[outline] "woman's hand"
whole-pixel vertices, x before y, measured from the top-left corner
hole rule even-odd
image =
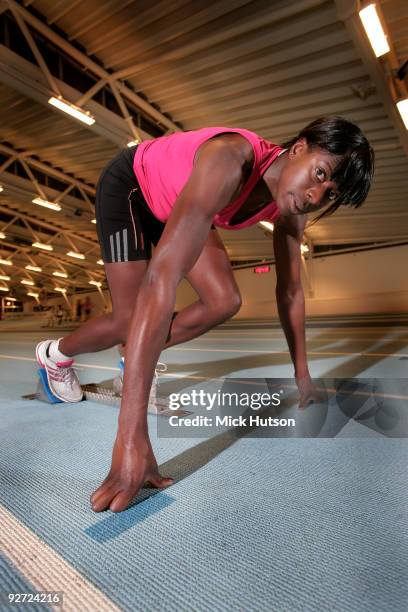
[[[299,403],[299,408],[304,409],[312,402],[316,403],[320,403],[324,402],[327,398],[325,393],[323,393],[316,388],[309,374],[302,377],[295,376],[295,378],[298,389],[300,394]]]
[[[145,483],[150,483],[153,487],[164,488],[174,483],[173,479],[162,477],[159,472],[157,463],[147,435],[142,435],[130,444],[124,442],[118,432],[113,449],[111,468],[108,475],[100,486],[91,497],[91,504],[94,511],[98,512],[109,509],[114,512],[119,512],[126,509]]]

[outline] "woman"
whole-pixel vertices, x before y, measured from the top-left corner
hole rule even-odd
[[[37,347],[37,360],[46,369],[51,390],[63,401],[75,402],[81,400],[82,392],[72,366],[72,357],[80,353],[102,350],[122,343],[126,343],[126,364],[122,402],[110,473],[90,499],[94,510],[123,511],[146,481],[157,487],[169,486],[173,479],[161,477],[149,440],[147,424],[147,402],[157,360],[163,349],[199,336],[235,314],[240,308],[240,296],[227,255],[215,227],[236,230],[264,220],[274,221],[274,247],[277,279],[276,294],[279,313],[289,346],[302,406],[319,399],[309,374],[306,355],[304,299],[300,276],[300,247],[308,213],[327,207],[322,215],[331,214],[341,205],[360,206],[366,198],[373,175],[373,151],[359,127],[340,117],[329,117],[316,120],[281,148],[246,130],[225,128],[211,128],[171,135],[144,142],[135,149],[122,151],[105,169],[98,183],[96,202],[97,227],[113,308],[113,312],[87,322],[78,330],[58,341],[43,341]],[[173,317],[177,285],[185,276],[200,298]],[[152,258],[152,243],[157,246]]]

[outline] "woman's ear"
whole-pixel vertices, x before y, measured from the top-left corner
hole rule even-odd
[[[308,148],[307,142],[305,138],[300,138],[292,145],[289,151],[289,158],[292,159],[300,154],[307,152]]]

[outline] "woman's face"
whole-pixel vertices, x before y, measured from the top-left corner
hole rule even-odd
[[[301,139],[294,144],[289,151],[286,163],[282,170],[277,183],[276,200],[279,209],[282,215],[298,215],[316,211],[330,204],[337,195],[337,186],[331,179],[331,175],[338,161],[337,157],[320,148],[309,149],[305,140]]]

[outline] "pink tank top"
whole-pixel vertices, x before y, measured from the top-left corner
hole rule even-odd
[[[137,147],[134,159],[134,170],[143,194],[154,216],[162,222],[166,222],[170,214],[175,201],[185,185],[192,171],[195,154],[200,145],[210,138],[222,133],[238,133],[245,137],[252,145],[254,152],[254,162],[252,172],[239,197],[216,214],[213,220],[214,225],[221,228],[234,230],[244,228],[264,220],[273,221],[280,215],[276,202],[272,201],[251,217],[239,224],[229,225],[230,220],[243,204],[258,181],[270,165],[278,156],[282,148],[267,141],[255,133],[244,129],[240,129],[220,127],[214,127],[185,132],[178,132],[141,143]]]

